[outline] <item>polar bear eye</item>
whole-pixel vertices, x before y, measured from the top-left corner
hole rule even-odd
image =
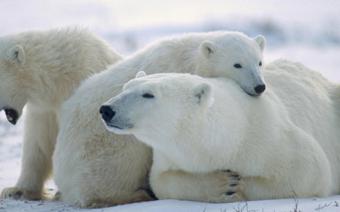
[[[154,95],[149,93],[145,93],[141,96],[144,98],[150,98],[148,99],[153,98],[154,98]]]
[[[262,61],[260,61],[259,64],[259,66],[262,66]]]
[[[234,67],[240,69],[238,68],[242,68],[242,65],[238,63],[234,64]]]

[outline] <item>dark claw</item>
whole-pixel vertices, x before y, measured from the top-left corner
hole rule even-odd
[[[230,173],[232,171],[228,169],[226,170],[221,170],[224,172]]]
[[[20,196],[24,193],[22,191],[18,191],[14,194]]]
[[[18,191],[14,194],[14,198],[18,199],[19,198],[23,195],[23,192],[22,191]]]
[[[230,196],[236,193],[233,191],[229,191],[225,193],[227,194],[226,195]]]
[[[236,184],[230,184],[230,187],[234,187],[238,185],[239,184],[234,183]]]

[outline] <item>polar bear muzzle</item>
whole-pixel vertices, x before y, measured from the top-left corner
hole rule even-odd
[[[12,108],[4,108],[4,109],[6,116],[7,120],[12,124],[15,125],[17,122],[19,118],[19,113],[17,112],[18,111]]]
[[[101,115],[103,120],[108,123],[109,122],[110,122],[115,115],[116,112],[112,110],[112,108],[111,107],[107,105],[104,105],[100,107],[100,111],[99,111]]]
[[[125,131],[130,129],[134,127],[128,120],[120,116],[119,110],[115,110],[113,106],[109,104],[105,104],[101,106],[99,112],[104,123],[108,130],[118,134],[124,134]]]
[[[266,87],[265,84],[259,84],[261,85],[257,85],[254,89],[255,91],[258,95],[264,92]]]

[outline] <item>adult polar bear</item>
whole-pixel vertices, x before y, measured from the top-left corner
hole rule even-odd
[[[151,150],[141,143],[136,141],[133,136],[117,136],[107,132],[103,126],[98,112],[101,104],[120,92],[122,85],[135,76],[138,71],[143,70],[149,73],[166,72],[194,72],[202,75],[223,76],[232,78],[240,84],[245,91],[251,95],[257,95],[264,91],[264,87],[256,92],[257,85],[263,85],[261,71],[262,51],[264,47],[264,39],[261,35],[253,39],[240,33],[232,32],[214,32],[208,33],[187,34],[179,37],[169,38],[156,42],[132,55],[105,72],[101,72],[84,82],[70,99],[65,102],[61,115],[61,127],[53,159],[54,179],[61,193],[62,200],[83,207],[96,207],[151,199],[142,188],[145,182],[151,162]],[[228,176],[227,172],[219,175]]]
[[[132,80],[125,85],[123,92],[106,103],[106,107],[111,107],[114,115],[111,120],[107,120],[108,129],[118,134],[132,134],[145,143],[153,147],[154,157],[150,180],[151,186],[157,197],[161,199],[169,198],[217,202],[233,201],[232,196],[244,197],[249,200],[276,198],[322,196],[339,193],[340,161],[340,133],[339,129],[340,123],[340,87],[329,82],[320,75],[299,64],[279,60],[269,65],[263,72],[269,90],[259,98],[249,98],[231,81],[219,78],[206,79],[188,74],[157,74]],[[199,175],[222,169],[232,169],[242,176],[244,186],[227,195],[206,187],[208,180],[214,180],[213,178],[202,180]],[[151,98],[143,98],[146,92]]]
[[[15,125],[21,114],[23,107],[27,105],[25,125],[25,130],[21,174],[15,187],[4,189],[1,194],[2,198],[11,197],[15,198],[40,199],[42,195],[43,184],[50,174],[51,170],[53,152],[58,130],[58,123],[57,116],[61,104],[67,99],[82,80],[97,72],[104,69],[122,58],[110,48],[108,44],[85,29],[66,28],[45,31],[34,31],[0,37],[0,110],[5,109],[8,121]]]

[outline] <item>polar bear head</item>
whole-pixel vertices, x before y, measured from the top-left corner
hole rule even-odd
[[[27,96],[23,87],[24,81],[28,76],[23,69],[25,62],[25,56],[24,49],[19,45],[12,44],[3,40],[0,40],[0,80],[1,78],[0,87],[0,111],[4,110],[7,118],[10,123],[15,124],[19,118],[22,113],[23,108],[27,101]]]
[[[210,85],[206,83],[202,83],[201,77],[195,75],[185,74],[155,74],[143,77],[138,76],[138,78],[129,81],[124,87],[122,92],[105,103],[101,106],[100,111],[103,120],[108,130],[117,134],[133,134],[144,141],[143,136],[152,136],[150,132],[144,135],[148,131],[154,131],[154,136],[158,136],[163,133],[162,130],[167,129],[167,135],[172,131],[176,134],[180,130],[185,127],[180,125],[186,120],[191,120],[191,116],[200,117],[204,111],[213,103],[213,98],[211,94],[211,89]],[[191,80],[186,80],[189,76]]]
[[[196,74],[206,77],[226,77],[232,79],[239,84],[242,89],[248,94],[252,96],[257,96],[264,92],[265,88],[265,83],[262,76],[263,56],[263,52],[265,45],[265,38],[261,35],[256,36],[255,38],[251,38],[239,32],[221,32],[216,34],[216,36],[210,36],[200,44],[198,61],[197,72]]]

